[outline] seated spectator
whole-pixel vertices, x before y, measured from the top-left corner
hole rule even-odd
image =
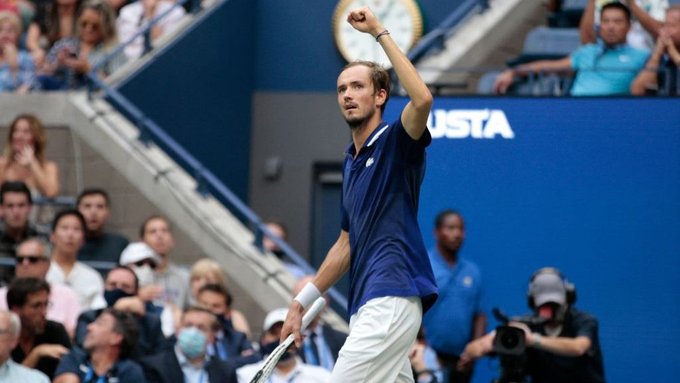
[[[15,313],[4,310],[0,310],[0,382],[42,383],[50,383],[49,378],[43,373],[16,363],[10,357],[11,352],[18,344],[21,327],[21,323],[19,317]]]
[[[321,323],[321,314],[319,314],[308,326],[304,333],[305,335],[302,346],[298,350],[298,354],[303,361],[308,364],[322,367],[329,371],[332,371],[340,351],[346,340],[348,334],[334,329],[326,324]],[[306,284],[313,281],[314,277],[309,275],[298,280],[294,287],[292,292],[293,296],[297,296],[302,290]],[[325,297],[327,303],[329,298]]]
[[[34,17],[28,28],[25,45],[31,54],[36,65],[39,69],[43,65],[46,53],[54,44],[56,41],[73,36],[76,29],[77,12],[81,4],[82,0],[56,0],[52,2],[39,2],[36,6],[36,12]]]
[[[121,254],[129,242],[124,236],[116,233],[111,233],[104,230],[105,226],[109,219],[110,215],[110,199],[108,194],[104,189],[92,189],[83,190],[78,197],[76,205],[79,211],[85,219],[86,227],[85,242],[78,254],[78,259],[82,261],[102,261],[118,263]]]
[[[667,10],[665,22],[660,31],[654,51],[647,62],[644,69],[637,75],[631,86],[631,92],[635,95],[643,95],[650,92],[665,95],[677,95],[680,84],[678,84],[680,61],[680,5],[674,5]]]
[[[130,3],[122,8],[117,19],[117,28],[121,42],[127,42],[136,34],[148,26],[149,22],[156,17],[168,11],[175,6],[171,11],[156,23],[150,30],[150,37],[152,43],[160,37],[176,28],[180,20],[184,17],[185,13],[184,9],[180,6],[176,6],[174,1],[164,0],[140,0]],[[144,50],[144,35],[136,37],[133,42],[126,46],[125,53],[128,58],[132,60],[139,58],[142,54]]]
[[[274,254],[278,259],[282,261],[287,270],[291,273],[294,278],[299,279],[306,275],[305,271],[285,257],[285,254],[273,240],[266,236],[263,238],[263,245],[264,249]],[[288,237],[288,233],[287,229],[283,223],[275,220],[270,220],[265,223],[267,229],[282,240],[287,241]]]
[[[422,326],[421,326],[411,353],[410,353],[409,357],[414,375],[415,381],[419,383],[427,383],[446,382],[453,383],[457,381],[449,376],[449,380],[445,380],[441,365],[439,363],[436,351],[429,346]]]
[[[60,191],[59,172],[57,164],[45,158],[45,149],[47,143],[45,129],[38,118],[29,114],[23,114],[16,117],[10,126],[4,152],[0,160],[0,182],[9,181],[20,181],[25,183],[31,190],[34,195],[41,195],[48,198],[56,197]]]
[[[106,278],[104,295],[107,303],[107,309],[90,310],[82,313],[78,319],[75,342],[79,347],[85,347],[85,343],[90,326],[104,313],[111,309],[129,313],[135,321],[138,329],[137,342],[129,356],[135,359],[158,352],[168,347],[161,329],[160,317],[149,308],[150,304],[143,301],[137,296],[138,288],[138,281],[134,272],[126,266],[119,266],[109,271]]]
[[[46,281],[35,278],[17,278],[10,284],[7,294],[7,304],[10,310],[17,314],[21,321],[21,331],[18,344],[12,351],[12,359],[16,362],[30,368],[35,368],[45,374],[52,379],[60,358],[68,352],[71,345],[68,335],[62,324],[46,319],[46,313],[49,302],[50,288]]]
[[[0,93],[11,92],[24,93],[28,92],[34,84],[35,80],[35,65],[29,53],[19,48],[18,44],[21,33],[21,22],[16,14],[6,11],[0,11]]]
[[[40,87],[45,90],[59,90],[80,88],[86,85],[86,75],[92,68],[96,66],[115,49],[117,42],[115,23],[115,14],[111,7],[103,0],[89,0],[82,4],[79,14],[75,36],[62,39],[56,42],[47,55],[43,69],[44,74],[39,77]],[[100,68],[100,75],[106,77],[123,65],[126,61],[124,54],[118,54]]]
[[[83,243],[85,224],[83,216],[76,210],[69,209],[57,213],[53,221],[51,238],[52,246],[52,261],[46,279],[52,284],[61,283],[70,286],[78,295],[80,304],[83,310],[101,308],[106,306],[103,294],[103,281],[101,275],[93,268],[77,261],[77,254]]]
[[[181,309],[187,306],[189,291],[189,276],[186,270],[181,268],[170,261],[170,253],[175,245],[172,229],[168,221],[162,216],[155,215],[146,219],[143,223],[140,229],[140,239],[149,246],[156,254],[160,256],[161,262],[154,271],[154,283],[162,287],[160,288],[153,298],[156,304],[161,306],[170,303]]]
[[[657,36],[665,13],[669,5],[668,0],[622,0],[621,3],[627,5],[633,16],[630,29],[627,34],[626,40],[629,45],[635,48],[645,50],[652,50],[654,46],[654,40]],[[585,44],[597,42],[597,30],[601,28],[600,14],[603,6],[617,0],[588,0],[588,3],[583,13],[579,27],[581,38],[581,42]]]
[[[20,243],[17,248],[16,263],[16,278],[34,278],[45,280],[50,264],[50,251],[47,242],[41,238],[31,237]],[[65,327],[69,335],[69,339],[73,337],[77,319],[81,311],[77,295],[70,287],[60,284],[50,285],[49,304],[47,310],[47,319],[60,323]],[[7,309],[6,300],[7,286],[0,288],[0,309]]]
[[[237,367],[254,363],[260,360],[260,356],[255,352],[245,333],[235,330],[225,315],[227,311],[231,298],[229,293],[221,284],[206,284],[199,290],[198,297],[198,301],[199,305],[208,308],[218,319],[220,323],[220,329],[216,332],[215,342],[208,345],[208,354],[212,357],[216,357],[222,360],[232,360]]]
[[[648,52],[634,48],[626,44],[626,35],[630,27],[630,12],[626,6],[620,3],[609,3],[602,8],[601,16],[602,24],[599,32],[604,45],[591,44],[583,45],[569,56],[558,60],[542,60],[521,65],[503,72],[497,77],[494,87],[496,93],[504,94],[513,82],[515,75],[525,75],[529,73],[577,71],[570,93],[573,96],[598,96],[630,94],[629,88],[636,74],[643,66],[649,54]]]
[[[306,364],[296,355],[294,350],[289,349],[281,358],[277,364],[270,378],[269,382],[274,383],[282,383],[286,382],[301,383],[321,383],[330,381],[331,373],[323,368]],[[263,326],[263,334],[260,342],[262,355],[266,357],[279,345],[279,339],[282,327],[287,315],[288,309],[284,308],[280,308],[269,312],[265,318]],[[264,362],[243,366],[237,370],[238,378],[238,383],[248,383],[263,366]]]
[[[194,302],[198,301],[198,293],[202,287],[208,284],[218,284],[222,286],[225,291],[228,291],[227,284],[227,278],[220,265],[217,261],[209,258],[203,258],[194,263],[190,271],[190,275],[191,293],[190,302]],[[230,294],[226,309],[223,313],[226,321],[237,331],[244,333],[249,339],[251,334],[249,325],[244,315],[239,311],[232,308],[232,298]]]
[[[138,333],[135,321],[130,314],[116,310],[107,309],[93,322],[87,327],[87,334],[83,343],[83,349],[75,348],[62,358],[55,373],[54,383],[78,383],[101,382],[135,383],[144,382],[144,375],[140,366],[130,359],[136,343]]]
[[[32,208],[32,199],[30,191],[24,182],[3,182],[0,186],[0,206],[3,212],[0,224],[0,257],[14,258],[17,244],[29,237],[36,237],[47,238],[48,234],[41,228],[34,226],[29,220]],[[8,282],[14,274],[13,268],[3,266],[0,270],[0,277],[4,282]]]
[[[142,359],[142,363],[148,383],[176,383],[179,377],[184,377],[185,383],[199,383],[204,379],[209,382],[232,383],[237,383],[234,365],[229,361],[224,361],[214,358],[209,358],[206,353],[207,345],[214,342],[215,332],[220,328],[216,317],[206,309],[198,307],[191,307],[183,312],[175,347],[152,356]]]

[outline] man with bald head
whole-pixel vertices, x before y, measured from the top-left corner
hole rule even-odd
[[[306,331],[302,347],[298,348],[298,354],[306,364],[319,366],[331,371],[338,357],[339,352],[347,338],[347,334],[339,331],[326,324],[321,323],[321,316],[319,315],[311,322]],[[314,277],[310,275],[300,278],[294,287],[293,291],[293,295],[297,295],[304,287],[307,283],[312,281]],[[329,298],[325,297],[327,303]]]
[[[21,365],[15,362],[10,358],[11,352],[17,345],[19,341],[19,335],[21,328],[21,323],[17,314],[4,310],[0,310],[0,382],[44,383],[49,383],[49,378],[41,372]]]

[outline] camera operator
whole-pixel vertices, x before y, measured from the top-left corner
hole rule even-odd
[[[545,321],[540,325],[528,325],[517,322],[510,322],[509,325],[522,329],[525,335],[526,353],[525,374],[531,377],[533,383],[591,383],[604,382],[603,360],[598,339],[598,324],[595,317],[572,307],[576,297],[574,286],[567,281],[556,268],[543,268],[534,273],[529,283],[528,302],[534,316]],[[461,356],[458,368],[462,369],[474,360],[493,351],[493,344],[496,331],[490,333],[469,343]]]

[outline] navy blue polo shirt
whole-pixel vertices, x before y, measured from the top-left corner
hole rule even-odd
[[[425,170],[425,148],[431,143],[431,136],[427,128],[419,140],[413,140],[404,129],[400,119],[391,124],[381,123],[367,139],[357,155],[353,143],[347,148],[343,169],[342,212],[341,228],[349,233],[351,263],[350,268],[350,286],[348,308],[350,316],[356,313],[361,306],[371,299],[386,296],[421,297],[424,312],[431,306],[437,296],[437,289],[432,270],[417,221],[419,193]]]
[[[138,383],[146,381],[141,367],[134,361],[127,359],[122,359],[116,362],[112,368],[103,376],[96,375],[89,360],[89,355],[82,349],[74,347],[69,353],[62,358],[55,373],[55,378],[62,374],[71,373],[76,374],[82,383]]]

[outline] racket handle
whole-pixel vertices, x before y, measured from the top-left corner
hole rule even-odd
[[[303,317],[301,330],[305,330],[309,325],[318,315],[325,306],[326,302],[323,297],[319,297],[306,312]]]

